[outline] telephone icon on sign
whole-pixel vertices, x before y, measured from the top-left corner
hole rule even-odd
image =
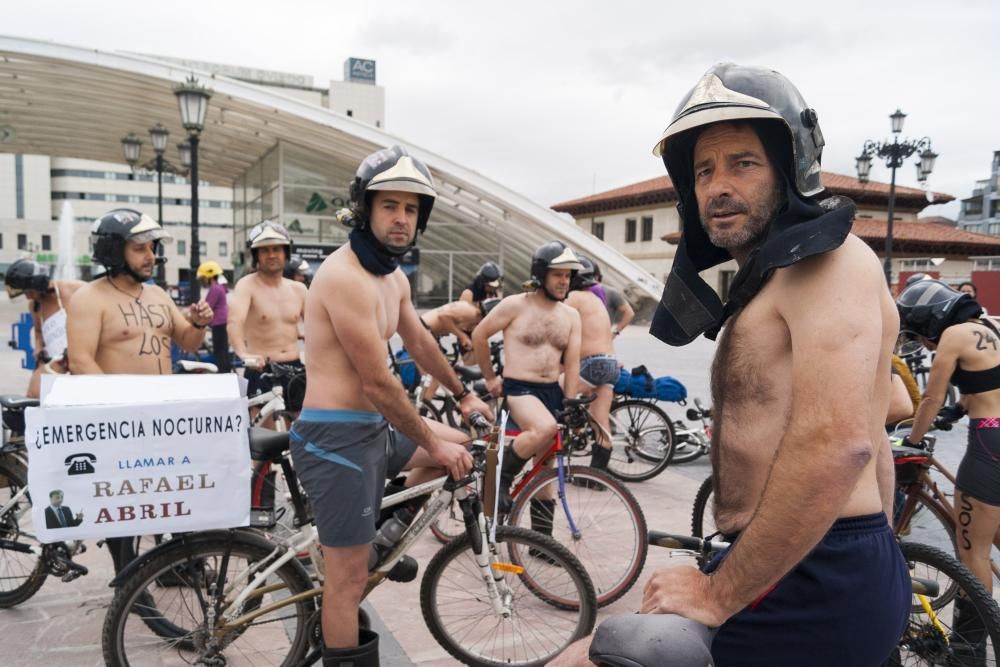
[[[68,475],[74,475],[91,474],[96,472],[93,464],[97,459],[93,454],[87,453],[79,453],[68,456],[65,460],[65,465],[68,466]]]

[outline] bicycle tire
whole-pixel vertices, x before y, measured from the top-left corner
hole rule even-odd
[[[684,464],[695,460],[703,456],[706,452],[699,443],[678,439],[674,447],[671,463],[676,464]]]
[[[691,533],[694,537],[703,538],[715,531],[711,502],[714,498],[713,487],[713,479],[710,474],[701,484],[696,494],[692,510]]]
[[[615,477],[625,482],[639,482],[649,480],[661,473],[672,461],[676,440],[676,434],[668,415],[659,407],[644,401],[630,400],[614,405],[611,412],[610,427],[612,442],[612,451],[607,470]]]
[[[444,424],[441,412],[430,400],[421,400],[418,409],[418,414],[422,417],[424,417]]]
[[[622,597],[635,583],[643,568],[648,552],[647,522],[637,500],[624,484],[602,471],[586,466],[568,466],[564,488],[566,500],[580,535],[574,536],[563,506],[559,499],[559,481],[557,469],[544,470],[516,495],[507,521],[509,525],[531,528],[530,508],[532,499],[557,499],[552,526],[543,526],[545,534],[550,534],[580,560],[594,584],[598,605],[603,607]],[[577,486],[575,480],[587,486]],[[624,552],[628,557],[618,557]]]
[[[502,581],[511,588],[511,615],[508,619],[497,615],[483,589],[483,576],[477,564],[467,534],[452,540],[430,560],[421,583],[420,600],[424,619],[433,637],[454,658],[468,665],[536,667],[545,664],[573,642],[589,634],[596,623],[597,605],[594,588],[582,564],[564,547],[551,538],[523,528],[500,526],[496,530],[497,552],[490,560],[509,558],[511,566],[524,568],[521,572],[507,572]],[[551,603],[554,592],[565,600],[556,610]],[[528,555],[532,549],[550,559],[553,564]],[[518,639],[530,645],[519,648],[510,645]],[[555,576],[563,580],[556,592]],[[544,589],[547,595],[538,595],[539,589]],[[555,637],[563,630],[565,637]],[[463,606],[461,596],[467,598]]]
[[[894,665],[996,665],[1000,644],[1000,608],[987,590],[974,574],[955,558],[937,548],[917,543],[910,542],[899,545],[911,569],[912,576],[939,581],[946,577],[951,583],[941,587],[942,592],[953,587],[961,591],[961,596],[953,595],[947,603],[941,604],[942,594],[930,600],[935,613],[933,620],[926,612],[915,596],[907,626],[899,642],[898,648],[887,664]],[[966,606],[962,621],[956,623],[957,607],[961,604]],[[958,601],[964,598],[969,604]],[[947,634],[941,634],[942,627]]]
[[[958,545],[954,522],[950,514],[940,507],[937,503],[925,490],[921,489],[917,492],[915,509],[905,527],[898,522],[894,522],[894,531],[901,542],[913,542],[928,545],[942,550],[958,558]]]
[[[41,588],[47,577],[47,571],[42,559],[39,555],[6,549],[1,549],[0,554],[0,608],[11,608],[28,600]],[[30,497],[26,494],[23,500],[12,506],[0,519],[0,538],[18,542],[27,527],[29,535],[32,523]],[[27,487],[27,469],[18,461],[12,458],[5,457],[0,462],[0,505],[4,505],[23,488]],[[8,588],[9,582],[16,582],[12,588]]]
[[[461,515],[461,511],[456,501],[453,497],[452,501],[446,509],[440,513],[436,520],[430,524],[429,528],[436,539],[443,544],[445,544],[465,533],[464,519]]]
[[[149,664],[154,656],[157,661],[164,661],[173,655],[178,657],[177,665],[192,664],[200,659],[224,656],[226,651],[244,658],[252,653],[267,650],[274,656],[268,664],[280,664],[286,667],[299,664],[310,647],[310,628],[318,611],[313,599],[305,599],[274,611],[277,616],[254,621],[218,637],[212,637],[219,626],[206,627],[204,619],[195,618],[205,613],[199,600],[204,595],[210,607],[215,601],[210,590],[218,581],[223,556],[231,569],[221,574],[224,588],[236,579],[238,564],[259,563],[274,556],[277,550],[273,543],[249,531],[238,531],[232,534],[219,533],[192,543],[178,541],[143,565],[117,589],[107,612],[102,632],[102,651],[107,664],[120,666]],[[273,596],[284,591],[290,596],[313,589],[312,583],[302,567],[291,561],[279,568],[264,585],[280,583],[279,588],[264,594]],[[164,587],[157,583],[167,572],[187,578],[185,585]],[[188,630],[168,637],[150,626],[150,620],[156,621],[153,625]],[[258,608],[274,599],[263,601],[259,597],[249,599],[240,612]],[[166,615],[173,610],[192,615],[185,622],[177,623]],[[147,617],[150,599],[155,600],[155,616]],[[265,632],[253,632],[253,642],[243,641],[257,627],[265,627]],[[209,648],[205,645],[210,638],[220,640],[217,647]],[[181,600],[175,604],[167,599],[172,592]],[[227,599],[234,599],[237,594],[231,591]],[[181,657],[178,649],[189,651]],[[189,568],[195,562],[199,567]]]

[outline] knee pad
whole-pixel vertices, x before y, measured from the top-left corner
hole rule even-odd
[[[715,632],[699,623],[680,616],[668,614],[630,614],[610,617],[601,623],[593,637],[589,654],[590,660],[603,667],[651,667],[663,665],[678,667],[710,667],[712,663],[710,648]]]

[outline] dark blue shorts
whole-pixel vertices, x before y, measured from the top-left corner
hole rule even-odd
[[[533,396],[539,400],[555,418],[557,411],[562,410],[564,395],[562,389],[558,383],[541,383],[503,377],[503,391],[505,396]],[[512,417],[508,417],[508,431],[521,430]]]
[[[746,666],[875,667],[884,663],[893,651],[906,626],[911,604],[911,586],[908,568],[883,513],[838,520],[813,551],[760,600],[729,619],[719,630],[712,644],[714,667]],[[726,559],[724,552],[705,567],[706,573],[715,570]]]

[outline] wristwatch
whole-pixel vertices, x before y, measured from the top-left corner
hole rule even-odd
[[[462,391],[453,395],[453,397],[456,401],[460,401],[470,394],[470,390],[464,385]]]

